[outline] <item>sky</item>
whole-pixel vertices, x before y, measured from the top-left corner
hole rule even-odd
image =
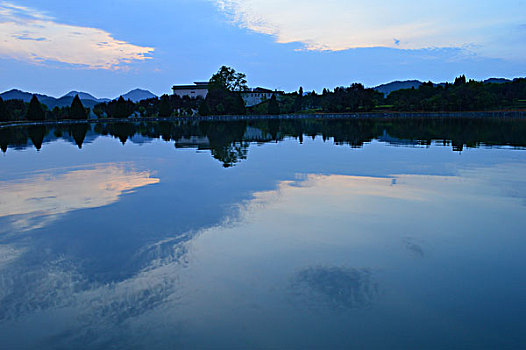
[[[249,85],[292,91],[302,87],[307,91],[346,86],[358,81],[369,87],[396,80],[453,81],[460,73],[477,80],[493,77],[526,77],[526,0],[418,0],[367,0],[93,0],[80,2],[75,0],[0,0],[0,92],[14,88],[59,97],[72,90],[84,91],[99,97],[114,98],[134,88],[147,89],[158,95],[170,92],[173,85],[205,81],[223,65],[230,66],[247,75]]]

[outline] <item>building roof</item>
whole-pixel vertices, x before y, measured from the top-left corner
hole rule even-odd
[[[194,82],[194,85],[174,85],[171,90],[190,90],[188,89],[195,90],[205,90],[209,89],[209,83],[207,82]],[[258,87],[256,88],[252,88],[245,91],[241,91],[241,93],[269,93],[284,94],[284,91],[272,90],[264,88]]]
[[[264,88],[258,87],[257,88],[253,88],[245,91],[240,91],[243,93],[272,93],[283,94],[284,92],[285,91],[272,90]]]
[[[208,89],[209,83],[207,82],[194,82],[194,85],[174,85],[172,88],[172,90],[186,90],[190,89],[199,90]]]

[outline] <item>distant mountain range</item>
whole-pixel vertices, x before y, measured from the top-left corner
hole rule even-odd
[[[75,95],[78,95],[85,107],[93,108],[96,104],[111,101],[111,99],[105,98],[97,98],[88,93],[76,91],[72,91],[61,97],[57,98],[50,96],[39,94],[35,94],[40,102],[49,108],[70,106]],[[15,99],[22,100],[25,102],[29,102],[34,94],[15,89],[13,89],[0,94],[0,97],[4,100],[11,100]],[[147,90],[135,89],[123,95],[123,99],[131,99],[134,103],[144,99],[158,97]]]
[[[386,96],[391,92],[403,89],[409,89],[413,88],[417,89],[423,82],[416,80],[408,80],[406,81],[396,81],[374,87],[375,90],[382,93]],[[502,78],[489,78],[491,79],[484,80],[483,83],[495,83],[497,84],[509,82],[513,81],[508,79]],[[434,84],[435,86],[440,85],[445,85],[445,83],[437,83],[439,84]]]

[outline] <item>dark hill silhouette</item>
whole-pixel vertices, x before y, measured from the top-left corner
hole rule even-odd
[[[405,89],[409,89],[414,88],[416,89],[421,86],[424,82],[417,80],[409,80],[405,81],[395,81],[388,83],[379,85],[373,88],[375,90],[382,93],[386,96],[390,94],[391,92],[400,90]],[[483,81],[486,84],[490,83],[499,84],[510,82],[513,80],[502,78],[490,78]],[[442,82],[443,83],[434,83],[435,86],[439,85],[443,86],[446,84]]]
[[[134,102],[139,102],[139,101],[151,98],[156,98],[157,96],[149,91],[147,90],[139,89],[135,89],[121,96],[126,100],[130,100]]]
[[[3,100],[21,100],[25,102],[30,102],[30,99],[31,101],[33,95],[36,95],[40,102],[42,103],[42,101],[48,99],[52,98],[52,97],[40,94],[35,94],[27,92],[22,91],[17,89],[14,89],[7,91],[0,94]]]
[[[403,89],[409,89],[414,87],[415,89],[421,86],[423,82],[416,80],[409,80],[407,81],[396,81],[380,85],[376,87],[374,87],[374,91],[375,90],[382,93],[386,96],[390,94],[393,91],[395,91]]]
[[[505,83],[513,81],[508,79],[502,78],[489,78],[489,79],[482,81],[487,84],[488,83],[493,83],[500,84]]]
[[[70,91],[70,92],[63,96],[61,97],[75,97],[77,94],[81,100],[91,100],[99,102],[107,102],[111,100],[107,98],[97,98],[90,94],[85,92],[75,91]]]
[[[85,107],[93,108],[96,104],[111,101],[109,98],[97,98],[90,94],[85,92],[76,91],[72,91],[58,98],[42,94],[35,94],[17,89],[14,89],[1,93],[0,96],[4,100],[21,100],[27,103],[29,103],[33,95],[36,95],[40,103],[47,106],[50,110],[56,107],[65,107],[70,106],[75,95],[79,95],[79,97]],[[158,97],[148,90],[136,89],[122,95],[125,100],[129,99],[135,102],[150,98]]]
[[[55,107],[65,107],[70,106],[76,93],[71,92],[64,96],[59,98],[54,97],[41,94],[35,94],[41,104],[46,105],[49,109],[53,109]],[[31,99],[34,94],[16,89],[12,89],[1,94],[0,95],[4,101],[7,100],[21,100],[28,103]],[[97,99],[92,96],[86,93],[78,93],[80,98],[82,102],[85,107],[93,108],[97,103],[108,101],[108,99]],[[87,96],[90,96],[94,99],[86,98]]]

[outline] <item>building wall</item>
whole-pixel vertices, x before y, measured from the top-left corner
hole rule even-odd
[[[245,103],[245,107],[250,107],[259,104],[264,101],[270,99],[274,93],[279,100],[281,94],[273,92],[254,92],[248,91],[246,92],[242,92],[241,95]],[[175,89],[173,94],[181,97],[185,96],[206,98],[209,89]]]
[[[178,95],[180,97],[187,96],[195,98],[197,97],[206,98],[208,91],[207,89],[180,89],[182,90],[177,89],[176,90],[172,90],[174,91],[174,95]]]
[[[273,93],[248,92],[247,92],[242,92],[242,97],[245,102],[246,107],[251,107],[271,98],[273,94]]]

